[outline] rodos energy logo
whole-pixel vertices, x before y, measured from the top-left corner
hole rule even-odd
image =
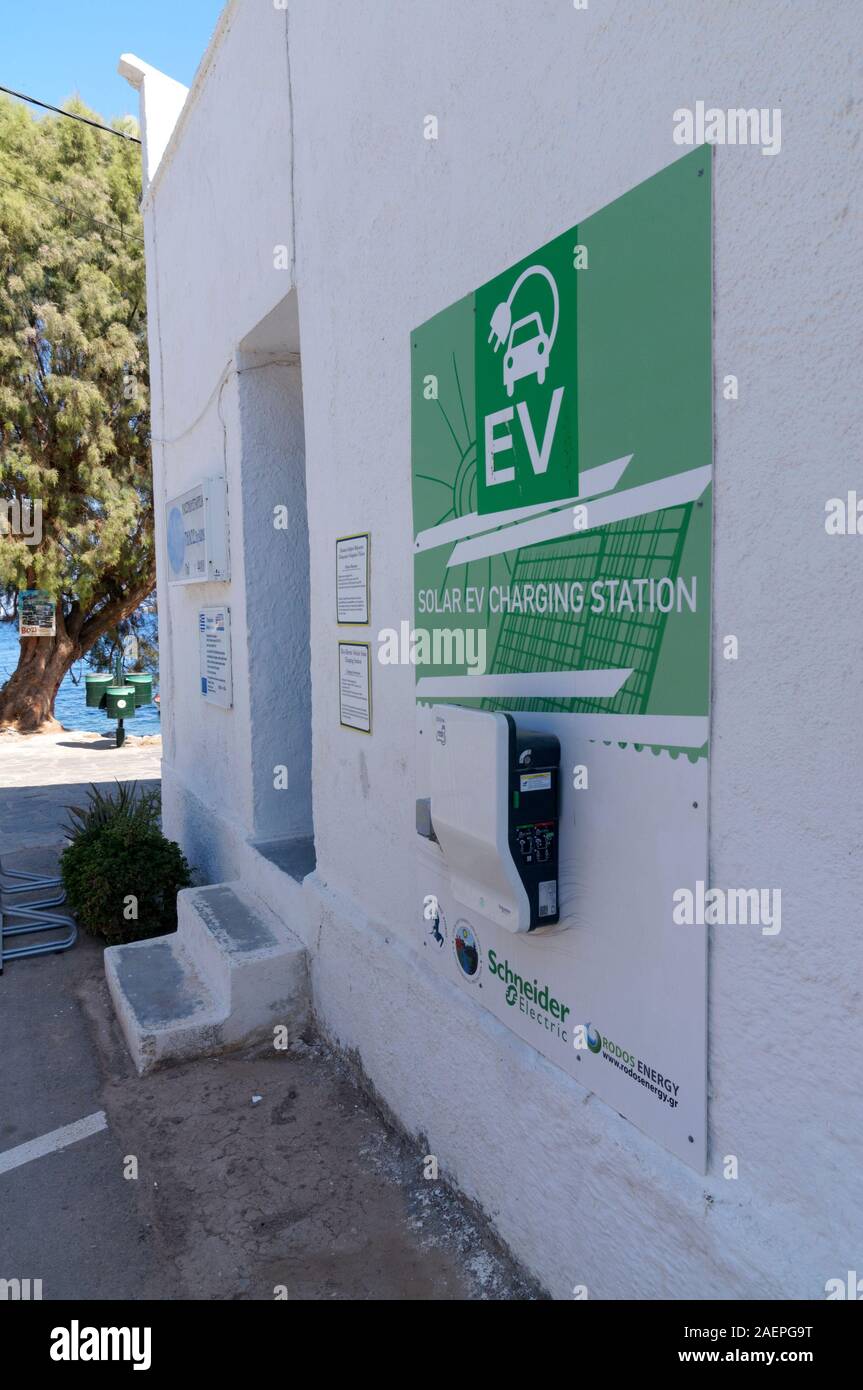
[[[599,1056],[648,1090],[659,1099],[673,1109],[678,1106],[679,1084],[653,1067],[600,1032],[601,1031],[589,1023],[585,1024],[587,1049],[592,1053]],[[585,1046],[583,1041],[575,1045]]]

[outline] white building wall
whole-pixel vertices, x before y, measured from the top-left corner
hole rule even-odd
[[[312,768],[309,636],[309,552],[305,484],[306,479],[301,370],[298,353],[260,354],[244,351],[239,369],[245,571],[247,604],[252,616],[247,628],[249,679],[253,835],[256,842],[279,838],[297,839],[312,836]]]
[[[156,520],[160,562],[164,556],[164,503],[205,476],[227,472],[232,576],[230,584],[168,586],[163,562],[159,568],[160,678],[164,756],[165,830],[181,839],[191,862],[209,879],[239,874],[241,845],[255,833],[255,795],[252,776],[249,661],[245,584],[240,380],[243,369],[254,365],[249,353],[297,352],[296,313],[283,310],[294,281],[290,270],[274,269],[293,260],[290,142],[287,119],[288,70],[285,13],[266,9],[267,33],[261,28],[261,6],[227,6],[158,168],[152,169],[143,203],[148,262],[149,336],[153,411]],[[198,607],[221,602],[231,604],[235,711],[228,713],[199,699]],[[156,109],[160,90],[146,65],[141,65],[142,108],[146,117]],[[122,69],[126,74],[135,60],[125,55]],[[260,519],[252,516],[248,526],[259,530]]]
[[[859,484],[859,226],[852,218],[853,58],[861,30],[857,8],[840,0],[819,4],[591,0],[586,11],[559,0],[440,0],[434,5],[292,0],[288,14],[264,0],[231,3],[146,198],[155,430],[176,443],[155,447],[158,495],[177,493],[227,456],[230,474],[235,711],[202,710],[187,634],[190,612],[220,586],[160,592],[167,819],[212,878],[252,872],[241,844],[255,832],[246,621],[256,624],[260,598],[243,587],[243,543],[275,544],[265,528],[237,524],[246,502],[234,354],[293,288],[293,271],[274,269],[274,246],[296,247],[311,582],[313,806],[318,868],[290,913],[312,950],[315,1005],[323,1028],[359,1056],[380,1093],[558,1298],[585,1283],[594,1297],[823,1297],[825,1280],[861,1266],[859,1037],[861,755],[858,539],[824,534],[824,501]],[[740,400],[717,400],[711,856],[714,885],[781,887],[783,928],[774,940],[733,928],[712,932],[710,992],[710,1171],[705,1179],[689,1171],[421,965],[414,874],[414,670],[375,667],[373,737],[339,728],[333,545],[338,534],[372,531],[372,635],[412,615],[408,334],[413,326],[679,156],[671,113],[700,99],[713,106],[782,107],[782,153],[722,148],[715,163],[715,364],[740,378]],[[721,638],[738,635],[740,660],[721,660]],[[740,1178],[723,1179],[723,1156],[737,1155]],[[439,140],[423,139],[425,115],[438,117]],[[279,328],[270,346],[278,353],[291,335]]]

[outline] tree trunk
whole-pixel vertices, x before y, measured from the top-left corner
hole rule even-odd
[[[54,702],[62,681],[74,663],[86,654],[100,636],[134,611],[154,588],[154,576],[150,575],[135,589],[104,604],[88,621],[75,603],[64,618],[62,603],[58,603],[56,611],[56,635],[52,637],[26,637],[20,639],[19,661],[15,671],[0,691],[0,727],[14,726],[23,734],[60,728],[53,716]]]
[[[15,671],[0,691],[0,726],[15,725],[22,732],[33,732],[42,729],[59,727],[53,717],[54,702],[61,683],[70,668],[82,653],[77,643],[59,633],[54,637],[25,637],[20,640],[19,662]]]

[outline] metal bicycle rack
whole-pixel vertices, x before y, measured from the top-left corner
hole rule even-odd
[[[0,904],[4,898],[43,889],[59,889],[56,895],[29,901],[26,905],[29,908],[41,908],[54,906],[62,903],[65,899],[65,892],[62,886],[62,878],[58,875],[35,874],[23,871],[0,869]]]
[[[77,938],[77,925],[69,915],[48,910],[64,901],[65,895],[60,876],[13,870],[0,871],[0,975],[6,960],[62,952],[73,946]],[[4,938],[34,936],[47,932],[56,932],[63,927],[68,929],[65,935],[9,947],[4,944]],[[6,900],[27,893],[39,895],[26,902],[19,902],[9,905]]]

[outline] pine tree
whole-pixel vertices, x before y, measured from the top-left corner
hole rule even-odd
[[[138,145],[60,116],[35,118],[20,104],[0,97],[0,509],[0,586],[9,597],[22,588],[49,591],[56,606],[56,637],[21,638],[18,667],[0,692],[0,722],[30,732],[50,722],[56,693],[66,672],[99,638],[134,611],[155,586],[144,251],[140,212],[140,153]],[[10,532],[10,517],[37,500],[42,506],[41,539],[37,546]],[[100,119],[77,101],[68,108]],[[136,134],[128,118],[114,127]]]

